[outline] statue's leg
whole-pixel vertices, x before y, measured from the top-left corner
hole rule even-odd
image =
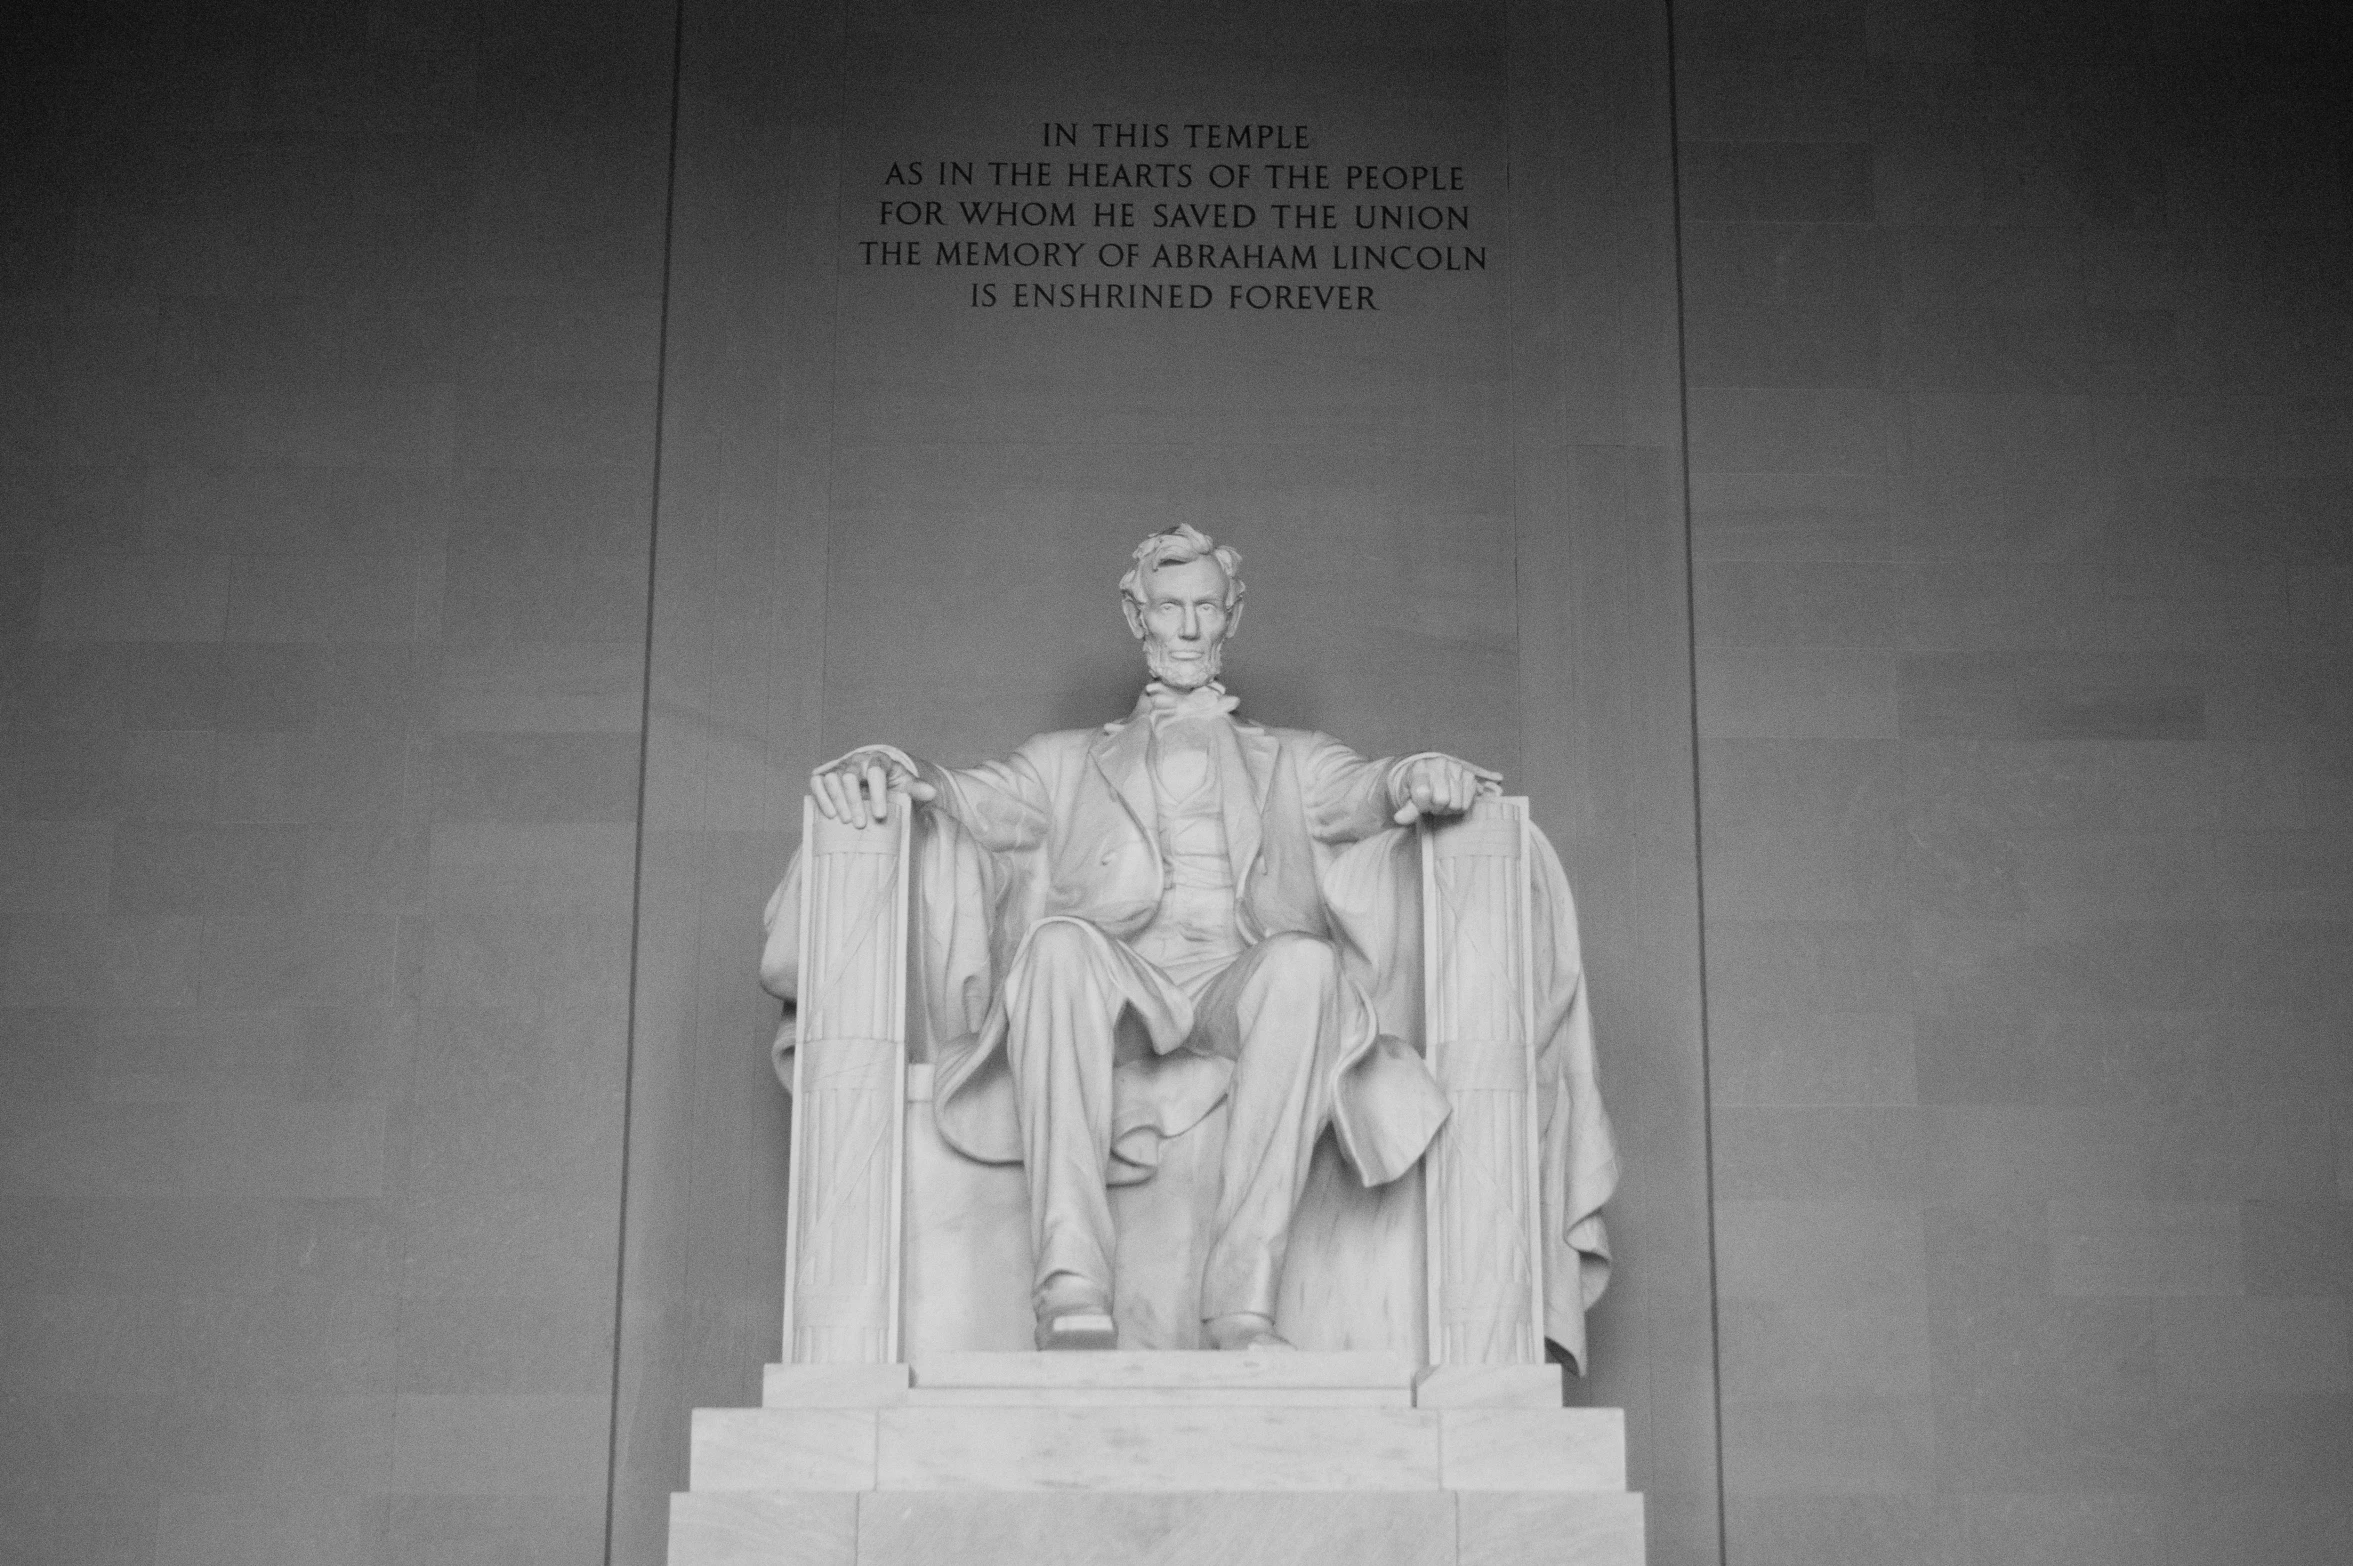
[[[1216,1234],[1205,1265],[1201,1306],[1204,1320],[1253,1315],[1271,1323],[1292,1216],[1308,1179],[1316,1141],[1330,1118],[1332,1075],[1342,1039],[1344,997],[1339,955],[1329,942],[1303,935],[1282,933],[1254,946],[1216,979],[1200,997],[1196,1038],[1235,1060]]]
[[[1008,972],[1003,991],[1008,1013],[1007,1056],[1016,1094],[1029,1190],[1037,1307],[1041,1317],[1091,1313],[1109,1317],[1114,1233],[1105,1184],[1112,1126],[1115,1026],[1127,999],[1114,943],[1093,925],[1060,917],[1035,928]]]

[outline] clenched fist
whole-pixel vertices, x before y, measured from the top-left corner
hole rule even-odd
[[[1444,816],[1464,813],[1480,797],[1501,794],[1501,774],[1445,755],[1417,757],[1406,763],[1393,780],[1392,793],[1400,802],[1393,818],[1399,825],[1409,824],[1424,815]]]

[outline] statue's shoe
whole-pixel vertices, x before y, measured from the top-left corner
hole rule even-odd
[[[1115,1323],[1109,1314],[1099,1309],[1080,1307],[1040,1315],[1036,1329],[1036,1343],[1040,1350],[1112,1350],[1118,1347]]]
[[[1039,1350],[1111,1350],[1117,1347],[1116,1329],[1106,1292],[1100,1285],[1071,1272],[1057,1272],[1044,1282],[1036,1301],[1036,1342]]]
[[[1293,1351],[1296,1346],[1277,1333],[1268,1317],[1244,1311],[1213,1318],[1204,1323],[1205,1335],[1213,1349],[1228,1351],[1266,1350]]]

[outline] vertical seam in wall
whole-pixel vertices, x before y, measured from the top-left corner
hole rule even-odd
[[[1505,354],[1503,381],[1507,399],[1517,386],[1517,368],[1520,361],[1518,266],[1511,261],[1521,245],[1518,218],[1522,202],[1515,136],[1518,106],[1514,66],[1520,41],[1511,30],[1512,9],[1505,7],[1503,136],[1506,227],[1506,264],[1503,307]],[[1526,546],[1527,508],[1523,501],[1520,422],[1515,415],[1508,424],[1507,459],[1511,482],[1511,599],[1513,618],[1515,730],[1517,753],[1513,762],[1524,774],[1529,746],[1527,619],[1522,586],[1522,567]],[[1543,1345],[1542,1322],[1538,1323],[1539,1347]],[[1430,1325],[1425,1318],[1425,1353]]]
[[[1717,1557],[1729,1566],[1728,1504],[1726,1499],[1719,1256],[1709,1015],[1704,837],[1699,706],[1695,552],[1692,520],[1687,338],[1685,312],[1675,0],[1665,0],[1662,10],[1664,22],[1676,339],[1679,445],[1685,554],[1686,626],[1691,734],[1693,831],[1700,1082],[1710,1345],[1710,1385],[1713,1416]]]
[[[670,96],[653,419],[655,438],[651,467],[646,566],[646,598],[641,679],[640,742],[628,929],[630,938],[626,996],[612,1322],[607,1459],[601,1560],[611,1566],[617,1505],[622,1420],[625,1292],[628,1273],[628,1213],[642,922],[642,897],[646,847],[658,556],[666,427],[665,421],[676,204],[685,0],[673,0]]]
[[[832,9],[835,41],[830,169],[833,182],[830,245],[834,258],[827,339],[827,389],[824,529],[816,587],[818,632],[817,756],[828,756],[823,725],[830,672],[830,596],[841,411],[839,380],[843,274],[843,224],[841,167],[851,33],[850,0],[838,0]],[[787,1182],[789,1187],[792,1152],[789,1142],[786,1151]]]

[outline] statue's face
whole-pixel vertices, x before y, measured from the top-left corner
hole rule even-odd
[[[1222,646],[1239,616],[1226,608],[1227,577],[1212,557],[1156,568],[1143,577],[1146,602],[1124,601],[1130,629],[1144,644],[1148,667],[1155,678],[1172,688],[1189,691],[1217,677],[1222,663]]]

